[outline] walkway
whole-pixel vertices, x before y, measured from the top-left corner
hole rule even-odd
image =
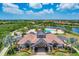
[[[9,44],[9,46],[4,48],[0,53],[0,56],[4,56],[5,54],[8,50],[10,46]]]
[[[35,55],[32,56],[40,56],[38,55],[43,56],[50,56],[48,55],[47,54],[44,48],[38,48],[37,53],[36,51]]]

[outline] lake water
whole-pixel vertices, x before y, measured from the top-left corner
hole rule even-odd
[[[78,34],[79,34],[79,28],[72,28],[72,31]]]

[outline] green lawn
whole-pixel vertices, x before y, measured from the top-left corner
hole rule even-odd
[[[27,27],[28,28],[29,27],[30,28],[32,23],[28,21],[0,21],[0,50],[2,50],[3,45],[4,41],[3,40],[6,36],[7,35],[11,32],[12,32],[21,28]],[[22,31],[24,31],[23,29]]]

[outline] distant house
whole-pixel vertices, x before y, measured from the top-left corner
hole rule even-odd
[[[19,50],[22,49],[27,48],[31,48],[34,53],[36,48],[42,48],[40,47],[44,48],[47,48],[49,53],[52,49],[54,44],[57,43],[59,45],[64,45],[65,43],[55,35],[50,33],[48,34],[45,33],[40,30],[39,31],[38,30],[36,34],[30,33],[26,35],[20,40],[17,42],[17,46]]]

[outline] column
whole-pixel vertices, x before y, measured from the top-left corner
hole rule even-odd
[[[35,47],[32,47],[33,50],[32,51],[33,55],[35,52]]]
[[[52,49],[53,52],[53,46],[51,47]]]
[[[50,55],[51,50],[49,46],[48,48],[48,52]]]

